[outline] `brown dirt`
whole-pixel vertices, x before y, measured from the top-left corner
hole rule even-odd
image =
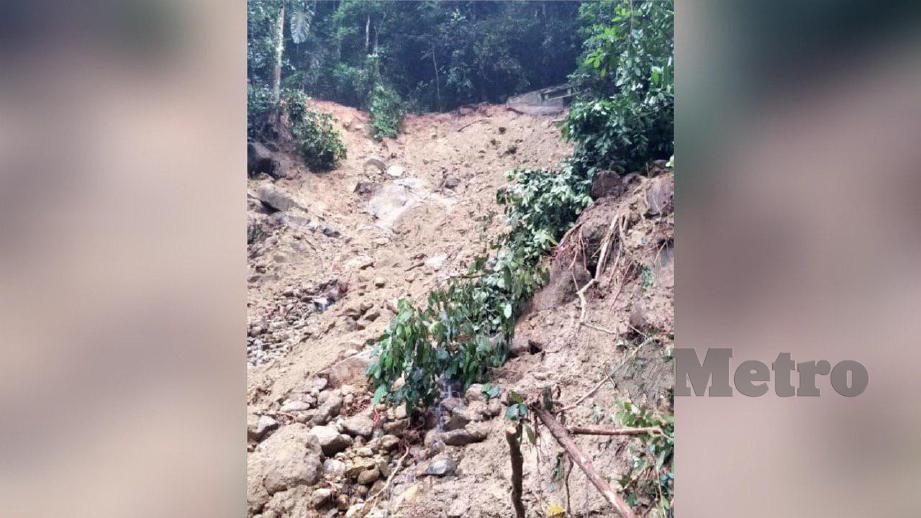
[[[663,410],[669,409],[668,393],[673,385],[672,363],[668,360],[673,344],[673,240],[674,218],[671,205],[661,214],[649,214],[647,192],[674,184],[671,172],[652,179],[638,178],[621,198],[601,198],[583,212],[574,230],[556,250],[549,284],[536,295],[529,311],[518,320],[515,339],[519,347],[542,352],[516,357],[494,372],[490,382],[526,395],[538,395],[548,387],[561,408],[572,405],[597,385],[607,371],[613,379],[564,416],[568,425],[592,425],[601,417],[600,426],[617,427],[612,419],[620,403],[627,399]],[[446,505],[458,498],[467,502],[467,516],[502,517],[514,515],[509,496],[511,484],[508,446],[503,433],[509,422],[500,417],[491,421],[487,440],[459,449],[459,477],[428,481],[404,516],[445,516]],[[566,507],[566,486],[553,475],[557,459],[562,450],[542,426],[536,446],[524,445],[524,502],[530,516],[542,516],[551,503]],[[618,213],[626,219],[621,260],[615,261],[621,241],[612,242],[611,256],[596,285],[586,290],[586,323],[607,329],[610,333],[580,324],[581,308],[570,269],[577,270],[584,257],[589,266],[598,259],[601,241]],[[626,468],[629,451],[640,444],[636,438],[580,436],[575,440],[592,461],[597,470],[617,487],[616,481]],[[571,516],[613,516],[613,511],[576,466],[569,479]],[[577,281],[583,286],[596,270]]]
[[[403,295],[417,301],[450,275],[462,271],[473,257],[484,252],[501,225],[501,209],[494,200],[497,188],[506,183],[505,172],[515,167],[551,167],[569,152],[551,118],[516,114],[500,106],[478,106],[451,113],[408,116],[403,132],[397,139],[377,142],[367,136],[368,120],[365,113],[329,102],[316,102],[316,108],[334,115],[343,134],[349,156],[336,170],[326,173],[301,172],[293,178],[278,180],[274,184],[297,200],[307,209],[304,218],[337,230],[341,237],[334,238],[317,231],[288,227],[274,229],[267,239],[251,249],[248,311],[250,326],[280,326],[276,331],[259,336],[265,344],[281,344],[281,350],[291,349],[270,363],[249,369],[249,404],[256,409],[284,397],[312,373],[325,368],[345,353],[361,349],[380,334],[388,323],[393,302]],[[404,213],[391,229],[382,229],[367,211],[369,196],[354,192],[358,183],[384,184],[396,180],[364,162],[374,156],[388,164],[402,166],[406,171],[399,180],[418,179],[424,199]],[[298,298],[290,293],[310,288],[337,279],[348,291],[324,313],[310,314],[297,330],[282,315]],[[357,330],[341,312],[368,303],[381,315],[372,322],[362,322]],[[348,260],[364,255],[373,259],[373,265],[363,270],[348,267]],[[444,256],[444,265],[437,271],[424,262]],[[451,175],[460,183],[452,190],[444,187],[444,180]],[[250,180],[251,191],[268,180]],[[373,282],[381,278],[386,284],[378,289]]]
[[[350,155],[336,170],[326,173],[303,172],[273,183],[306,210],[291,209],[288,224],[274,223],[251,201],[251,217],[260,231],[250,246],[249,313],[251,347],[256,339],[267,346],[261,354],[252,353],[248,377],[248,415],[273,415],[286,427],[291,421],[279,410],[284,401],[307,392],[315,374],[322,371],[332,385],[346,384],[342,414],[380,417],[369,405],[361,361],[341,360],[351,356],[362,358],[390,320],[393,304],[401,295],[419,301],[451,275],[463,272],[474,256],[483,253],[502,225],[501,208],[495,202],[495,191],[506,182],[505,172],[515,167],[552,167],[571,150],[561,141],[552,116],[524,115],[499,106],[468,107],[453,113],[410,116],[399,138],[379,143],[367,137],[367,115],[332,103],[316,102],[318,108],[336,116]],[[635,178],[622,196],[599,199],[588,208],[554,255],[551,280],[517,323],[515,345],[536,354],[524,353],[493,373],[492,383],[530,395],[549,387],[563,407],[574,403],[617,365],[611,382],[565,415],[569,424],[591,424],[600,416],[607,421],[624,398],[663,408],[672,382],[671,364],[665,360],[672,346],[673,216],[670,202],[673,176],[668,171],[654,178]],[[412,447],[409,465],[396,476],[371,516],[501,516],[513,515],[509,495],[509,454],[503,431],[508,423],[501,415],[479,424],[489,432],[484,441],[462,447],[446,446],[443,453],[458,461],[456,474],[442,478],[419,476],[433,453],[420,445]],[[539,435],[538,446],[524,446],[524,500],[530,516],[542,516],[550,503],[566,504],[565,489],[552,475],[560,447],[544,432]],[[623,472],[633,439],[580,437],[578,442],[601,473],[613,481]],[[334,516],[345,511],[328,506],[313,512],[310,487],[298,486],[275,495],[280,507],[263,510],[264,516]],[[577,468],[570,477],[572,516],[611,516],[611,511]],[[586,291],[585,325],[580,324],[580,304],[572,278],[581,286],[595,275],[600,249],[614,218],[619,218],[606,263],[595,284]],[[411,205],[388,226],[368,212],[371,199],[392,212],[399,197]],[[323,481],[353,506],[362,500],[349,482]],[[395,179],[365,162],[372,156],[406,171]],[[251,192],[272,180],[250,179]],[[452,189],[445,186],[446,178],[458,184]]]

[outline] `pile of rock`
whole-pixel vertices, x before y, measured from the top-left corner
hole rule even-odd
[[[248,466],[248,493],[249,515],[267,518],[281,516],[354,516],[364,509],[365,502],[383,489],[407,450],[417,466],[404,470],[408,475],[399,484],[404,493],[417,477],[442,477],[455,475],[458,467],[459,447],[486,439],[490,426],[486,421],[501,414],[502,406],[498,399],[488,400],[480,385],[471,386],[463,398],[449,398],[441,402],[441,420],[430,416],[429,423],[433,428],[422,438],[419,432],[411,429],[404,407],[373,406],[367,403],[366,391],[349,384],[335,387],[328,375],[307,380],[302,390],[283,401],[274,415],[250,416],[248,435],[250,446]],[[374,508],[366,516],[383,516],[383,510]]]
[[[249,323],[247,337],[247,353],[251,365],[259,365],[283,354],[294,344],[311,335],[312,331],[308,327],[308,316],[325,311],[344,296],[347,290],[347,285],[336,278],[319,284],[305,287],[289,286],[275,296],[272,302],[274,306],[267,315],[253,319]]]

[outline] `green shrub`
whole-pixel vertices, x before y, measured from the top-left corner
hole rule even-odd
[[[331,115],[307,109],[307,97],[300,91],[285,92],[285,105],[289,120],[291,136],[306,165],[316,170],[329,170],[334,168],[338,162],[346,157],[346,149],[339,133],[333,126]]]
[[[375,139],[380,140],[386,137],[394,138],[398,135],[405,111],[402,101],[396,92],[392,89],[379,84],[372,89],[369,104],[369,111],[371,116],[372,134]]]
[[[432,291],[424,308],[416,308],[407,300],[400,300],[397,314],[375,348],[368,374],[375,388],[375,403],[385,397],[392,404],[405,403],[409,409],[431,405],[440,394],[439,383],[459,380],[465,387],[482,379],[489,368],[500,366],[505,360],[516,319],[522,307],[546,280],[546,268],[543,259],[590,201],[588,181],[566,163],[560,172],[541,170],[517,170],[510,173],[511,186],[498,192],[497,199],[503,205],[511,228],[499,237],[494,245],[498,252],[491,258],[477,257],[466,276],[452,279],[446,288]],[[395,388],[401,377],[404,383]]]
[[[583,90],[580,100],[574,103],[563,129],[564,136],[575,143],[574,160],[580,167],[591,169],[620,169],[625,172],[637,171],[654,159],[666,159],[673,154],[674,145],[673,120],[674,113],[673,2],[669,0],[608,0],[583,4],[580,15],[586,28],[585,54],[578,71],[572,78]]]
[[[248,85],[247,92],[247,134],[249,138],[254,139],[262,137],[266,130],[272,110],[272,98],[271,93],[268,88],[251,85]]]

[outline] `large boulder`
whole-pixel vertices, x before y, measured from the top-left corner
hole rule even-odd
[[[283,192],[271,184],[264,184],[258,188],[254,195],[265,206],[275,211],[286,211],[296,207],[304,210],[291,196]]]
[[[366,438],[372,437],[374,424],[370,416],[358,414],[344,420],[341,425],[344,432],[352,436],[360,436]]]
[[[272,495],[277,492],[299,486],[315,484],[320,478],[322,471],[322,451],[318,438],[312,434],[307,426],[299,423],[294,423],[281,428],[258,446],[250,455],[248,479],[252,485],[249,489],[250,499],[258,501],[266,495]],[[261,487],[256,487],[261,481]]]
[[[277,178],[285,178],[291,176],[292,165],[289,160],[279,153],[271,150],[264,145],[258,142],[250,141],[247,145],[247,168],[249,176],[253,176],[259,173],[265,173]]]

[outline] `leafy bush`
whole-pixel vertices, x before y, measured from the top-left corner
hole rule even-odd
[[[372,90],[369,103],[369,111],[371,116],[372,134],[375,139],[380,140],[386,137],[394,138],[398,135],[400,126],[405,112],[402,101],[395,91],[378,83]]]
[[[655,502],[655,508],[649,511],[649,516],[666,518],[673,515],[673,503],[674,473],[672,469],[672,462],[674,454],[674,415],[670,413],[658,413],[645,406],[641,407],[628,400],[622,403],[622,409],[617,415],[618,420],[623,426],[636,428],[657,427],[663,432],[636,436],[641,440],[642,448],[631,448],[630,470],[619,479],[621,487],[630,488],[626,493],[626,500],[629,505],[635,506],[641,497],[645,500]]]
[[[321,170],[328,170],[334,168],[340,160],[346,158],[346,149],[337,130],[333,127],[331,115],[310,110],[306,107],[307,97],[300,91],[286,92],[285,105],[289,119],[291,136],[305,163],[311,168]]]
[[[393,404],[405,403],[409,409],[431,405],[440,394],[439,385],[451,381],[461,381],[465,387],[482,379],[488,369],[502,364],[505,360],[516,319],[522,307],[546,279],[546,266],[542,260],[589,202],[589,182],[565,163],[561,171],[517,170],[510,173],[511,186],[498,192],[497,199],[503,205],[511,228],[499,237],[494,245],[498,252],[491,258],[480,257],[475,260],[467,276],[452,279],[446,288],[431,292],[425,308],[416,308],[407,300],[400,300],[397,314],[376,346],[368,374],[376,389],[375,403],[385,397]]]
[[[272,111],[272,98],[271,93],[268,88],[248,85],[247,92],[247,133],[249,138],[257,138],[263,135],[267,127],[269,117]]]
[[[582,168],[619,169],[627,172],[639,169],[654,159],[666,159],[673,153],[674,73],[673,48],[673,2],[669,0],[608,0],[583,4],[579,14],[586,27],[585,54],[579,69],[572,79],[583,87],[582,98],[574,104],[563,129],[564,136],[576,143],[574,159]]]

